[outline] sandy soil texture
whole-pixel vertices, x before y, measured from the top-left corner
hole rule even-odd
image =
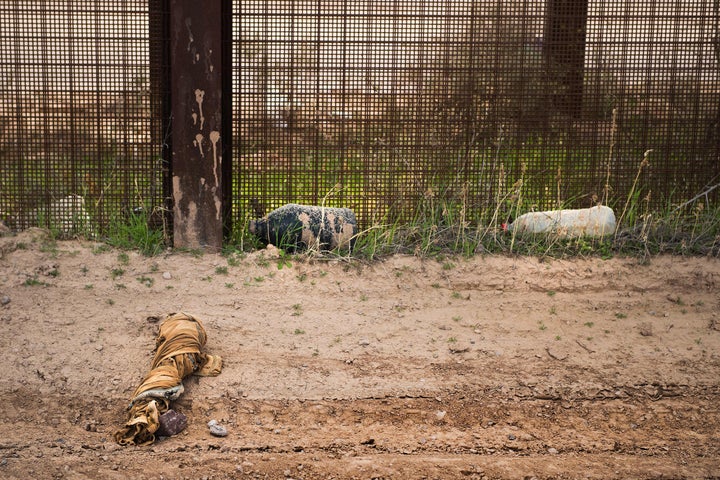
[[[337,260],[278,258],[276,250],[257,251],[242,258],[174,252],[150,258],[87,241],[52,242],[40,229],[0,238],[0,346],[4,358],[0,387],[0,478],[208,479],[257,478],[284,479],[377,479],[720,478],[720,259],[657,256],[644,265],[634,258],[547,260],[493,256],[439,261],[397,256],[370,265]],[[112,435],[124,422],[128,399],[149,368],[158,326],[155,317],[182,310],[203,319],[208,335],[207,352],[223,356],[224,368],[218,377],[189,377],[174,409],[188,417],[186,430],[145,447],[120,447]],[[212,419],[229,431],[226,437],[211,436],[207,424]]]

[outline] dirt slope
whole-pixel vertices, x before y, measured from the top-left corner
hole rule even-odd
[[[719,259],[659,257],[642,266],[636,259],[539,261],[531,258],[492,257],[439,261],[397,256],[368,266],[336,261],[279,259],[274,251],[255,252],[244,258],[176,253],[150,258],[89,242],[51,242],[42,231],[34,230],[0,240],[0,345],[6,361],[0,381],[0,478],[143,478],[148,479],[315,478],[504,478],[720,478],[720,263]],[[127,402],[149,366],[158,325],[147,317],[183,310],[202,318],[208,333],[208,351],[225,359],[221,376],[186,379],[184,395],[173,406],[189,418],[185,432],[146,447],[119,447],[112,433],[124,423]],[[206,424],[213,418],[229,430],[227,438],[211,437]]]

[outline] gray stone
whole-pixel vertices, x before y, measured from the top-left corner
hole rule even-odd
[[[208,426],[211,434],[218,437],[224,437],[228,435],[227,429],[221,425],[214,419],[208,422]]]

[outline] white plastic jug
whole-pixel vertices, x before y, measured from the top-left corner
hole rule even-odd
[[[568,209],[528,213],[520,216],[514,222],[507,226],[507,230],[516,234],[535,233],[553,233],[560,237],[600,237],[614,233],[616,226],[616,220],[613,210],[606,206],[596,206],[591,208],[581,209]]]

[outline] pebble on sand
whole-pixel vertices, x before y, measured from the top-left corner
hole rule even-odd
[[[209,421],[207,425],[208,425],[210,432],[213,436],[221,437],[225,437],[228,433],[226,428],[221,425],[214,419]]]

